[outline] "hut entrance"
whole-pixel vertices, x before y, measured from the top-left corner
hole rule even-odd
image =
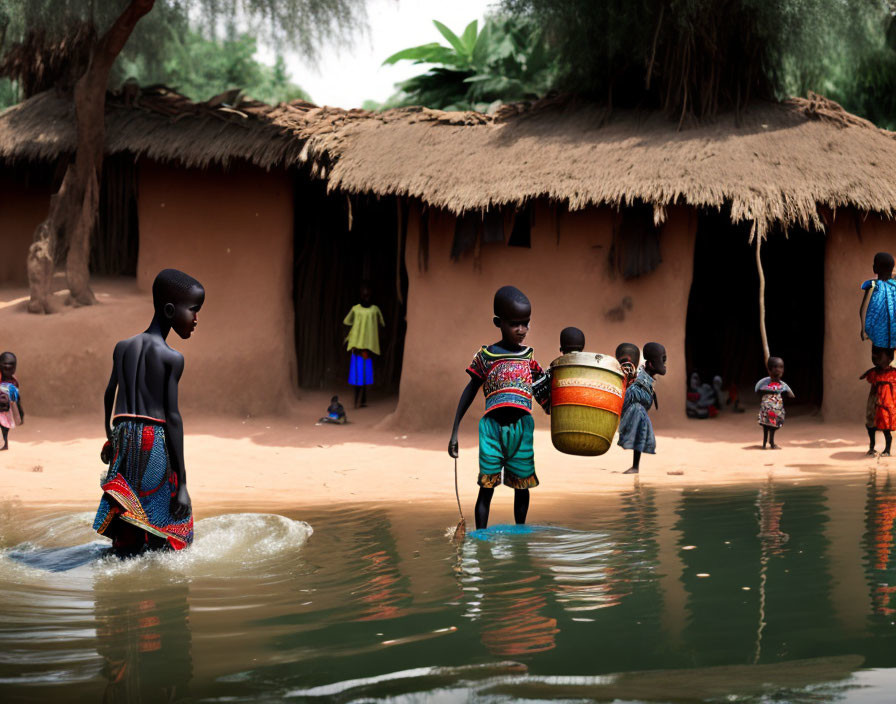
[[[688,377],[694,370],[707,382],[715,375],[722,375],[724,388],[734,383],[747,406],[754,405],[757,398],[753,391],[756,381],[766,376],[759,327],[758,278],[754,245],[749,244],[749,224],[732,225],[727,211],[699,213],[695,248],[693,280],[689,299],[686,328],[686,360]],[[794,229],[785,234],[780,231],[771,232],[761,249],[766,285],[766,323],[770,353],[785,360],[785,378],[798,396],[787,404],[811,411],[820,407],[822,401],[824,316],[824,237],[821,233]]]
[[[295,337],[299,386],[308,389],[346,390],[349,371],[349,357],[345,346],[346,328],[342,322],[352,306],[358,303],[361,281],[370,282],[373,302],[381,309],[386,324],[380,331],[381,356],[374,358],[374,395],[397,393],[400,378],[406,325],[405,318],[408,282],[404,259],[408,207],[399,207],[397,199],[327,194],[325,182],[299,175],[295,185],[294,270]]]

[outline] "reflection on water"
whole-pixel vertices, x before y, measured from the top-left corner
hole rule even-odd
[[[716,700],[770,702],[887,701],[896,676],[896,565],[893,551],[896,487],[886,471],[875,471],[864,482],[764,483],[754,486],[662,492],[637,481],[630,492],[555,505],[533,503],[540,526],[498,526],[471,533],[462,545],[453,545],[443,534],[454,518],[449,505],[435,509],[336,507],[294,515],[228,514],[198,520],[192,549],[118,562],[90,532],[90,513],[23,512],[12,505],[0,507],[0,689],[6,700],[115,701],[348,701],[398,698],[402,701],[516,701],[522,699]]]

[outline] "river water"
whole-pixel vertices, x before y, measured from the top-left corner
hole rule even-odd
[[[774,482],[723,488],[660,490],[641,483],[621,495],[578,498],[560,505],[533,494],[530,527],[499,525],[510,517],[509,491],[496,495],[491,529],[470,534],[460,547],[449,540],[455,518],[448,505],[338,506],[275,514],[227,512],[198,520],[194,545],[189,550],[118,561],[90,531],[92,513],[0,506],[0,700],[7,701],[333,701],[462,702],[549,701],[890,702],[896,681],[896,555],[893,548],[896,478],[877,470],[866,476]]]

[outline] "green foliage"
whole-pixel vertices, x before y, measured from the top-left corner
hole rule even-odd
[[[139,54],[134,57],[120,57],[117,67],[118,80],[134,79],[141,85],[162,83],[200,102],[229,89],[240,88],[249,97],[271,104],[298,99],[310,101],[310,97],[297,85],[290,81],[283,59],[278,56],[274,66],[263,65],[254,59],[257,47],[255,38],[245,34],[226,40],[210,40],[189,29],[183,36],[173,36],[168,45],[165,58],[159,63],[149,62]]]
[[[542,25],[561,63],[560,85],[566,90],[588,94],[615,105],[662,108],[679,118],[708,116],[721,109],[737,108],[750,99],[773,99],[821,85],[834,65],[855,60],[866,51],[869,31],[888,4],[883,0],[606,0],[502,0],[505,10],[531,19]]]
[[[431,43],[402,50],[386,59],[383,64],[394,64],[400,61],[411,61],[417,64],[434,64],[431,69],[396,85],[400,91],[383,106],[418,105],[451,110],[487,110],[501,103],[537,98],[551,90],[558,73],[558,62],[548,51],[540,28],[533,20],[509,15],[499,15],[487,18],[480,32],[477,21],[471,22],[459,36],[437,20],[434,24],[448,44]]]
[[[177,83],[192,97],[214,94],[218,86],[230,87],[243,80],[251,96],[269,101],[307,96],[287,78],[282,58],[271,68],[253,61],[255,37],[279,48],[289,48],[314,61],[322,44],[344,44],[365,21],[365,0],[157,0],[152,10],[137,24],[109,77],[112,88],[128,77]],[[0,101],[25,97],[53,86],[68,89],[85,68],[92,42],[114,22],[130,0],[0,0],[0,74],[16,82],[20,96],[0,86]],[[237,18],[249,31],[241,35],[236,30]],[[237,53],[232,62],[225,54],[230,51]]]

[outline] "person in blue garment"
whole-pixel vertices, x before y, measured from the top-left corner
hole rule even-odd
[[[865,281],[861,287],[865,291],[860,308],[861,340],[870,339],[875,347],[886,349],[896,349],[896,284],[893,280],[894,258],[889,252],[878,252],[873,259],[873,270],[878,278]]]
[[[648,415],[648,410],[652,404],[659,408],[654,389],[655,377],[665,375],[667,358],[665,348],[659,343],[651,342],[644,345],[643,352],[645,364],[635,379],[626,389],[620,422],[618,444],[625,449],[633,450],[633,466],[623,473],[628,474],[638,474],[642,453],[655,454],[656,442],[652,423]]]

